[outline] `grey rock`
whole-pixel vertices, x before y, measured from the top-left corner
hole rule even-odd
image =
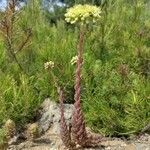
[[[54,102],[49,99],[46,99],[43,103],[41,107],[41,117],[38,122],[39,126],[41,132],[46,132],[50,127],[51,129],[51,131],[57,134],[59,134],[60,129],[59,125],[60,119],[60,111],[59,104],[58,104]],[[68,125],[71,121],[71,118],[74,106],[69,104],[64,104],[64,113],[66,120],[66,121]]]
[[[136,145],[136,150],[150,150],[150,144],[138,143],[134,144]]]

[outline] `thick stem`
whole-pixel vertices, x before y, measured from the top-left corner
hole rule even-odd
[[[81,78],[81,71],[83,59],[83,52],[84,38],[84,29],[82,28],[81,27],[80,32],[79,43],[77,47],[78,51],[78,56],[77,65],[75,79],[75,94],[74,99],[76,103],[77,101],[80,102],[80,96],[81,90],[80,92],[81,88],[80,90]]]
[[[74,97],[75,103],[74,102],[75,109],[73,113],[72,122],[72,135],[74,139],[78,144],[82,146],[86,145],[86,141],[87,137],[85,126],[84,118],[81,108],[81,71],[83,59],[83,53],[84,37],[84,31],[83,26],[80,30],[80,34],[79,43],[77,49],[78,47],[78,56],[76,72],[75,79],[75,93]]]
[[[81,72],[83,60],[83,55],[84,37],[84,30],[85,29],[81,28],[80,33],[80,37],[78,47],[78,55],[77,64],[75,80],[75,92],[74,101],[75,99],[74,108],[75,106],[72,119],[72,135],[76,143],[77,143],[81,146],[84,147],[97,145],[101,139],[101,137],[99,136],[88,135],[86,131],[85,122],[83,113],[81,109]]]

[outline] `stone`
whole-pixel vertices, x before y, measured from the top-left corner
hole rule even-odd
[[[149,144],[141,143],[135,143],[136,147],[136,149],[134,150],[150,150],[150,142]]]
[[[134,144],[130,144],[126,146],[125,149],[126,150],[136,150],[136,146]]]
[[[41,117],[38,122],[39,126],[41,132],[45,132],[50,128],[53,133],[59,134],[60,128],[59,124],[60,120],[60,111],[59,104],[56,103],[50,100],[51,99],[46,99],[43,103],[41,107]],[[71,118],[73,111],[73,107],[74,109],[73,105],[69,104],[64,104],[64,113],[67,124],[68,124],[71,122]]]

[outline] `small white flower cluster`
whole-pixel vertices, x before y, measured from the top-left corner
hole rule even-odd
[[[53,61],[49,61],[49,62],[44,63],[44,68],[46,69],[50,69],[54,68],[54,62]]]
[[[64,19],[69,23],[74,24],[78,22],[85,23],[89,23],[90,21],[95,22],[102,16],[100,16],[101,12],[101,9],[99,7],[91,5],[85,4],[86,5],[82,5],[78,4],[80,5],[75,5],[75,6],[68,9],[65,15],[66,18]]]
[[[73,56],[70,62],[72,66],[73,65],[77,63],[78,57],[79,56],[74,56],[74,58]]]

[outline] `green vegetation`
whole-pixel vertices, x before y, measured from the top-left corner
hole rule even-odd
[[[142,128],[150,122],[150,73],[150,15],[148,11],[149,5],[142,0],[136,0],[129,3],[128,0],[110,0],[101,6],[102,12],[100,21],[95,25],[89,25],[85,36],[84,59],[84,63],[82,73],[82,104],[86,119],[87,125],[94,130],[106,135],[119,136],[125,135],[128,136],[140,132]],[[53,23],[49,20],[56,15],[49,14],[40,8],[38,3],[35,0],[34,3],[31,2],[17,13],[13,33],[11,37],[13,51],[17,50],[28,34],[29,28],[32,32],[29,42],[15,55],[21,67],[18,64],[15,59],[10,59],[8,52],[7,38],[6,40],[2,33],[0,36],[0,128],[9,119],[14,120],[18,125],[22,125],[34,118],[36,111],[43,100],[48,97],[54,100],[58,101],[58,95],[52,78],[44,68],[44,63],[48,61],[52,61],[56,64],[53,70],[59,80],[59,84],[65,88],[65,93],[66,103],[72,103],[74,92],[74,76],[75,66],[70,63],[72,57],[76,56],[76,47],[78,40],[79,30],[75,26],[71,26],[64,21],[64,13]],[[2,21],[4,14],[0,14]],[[63,13],[65,11],[59,11]]]

